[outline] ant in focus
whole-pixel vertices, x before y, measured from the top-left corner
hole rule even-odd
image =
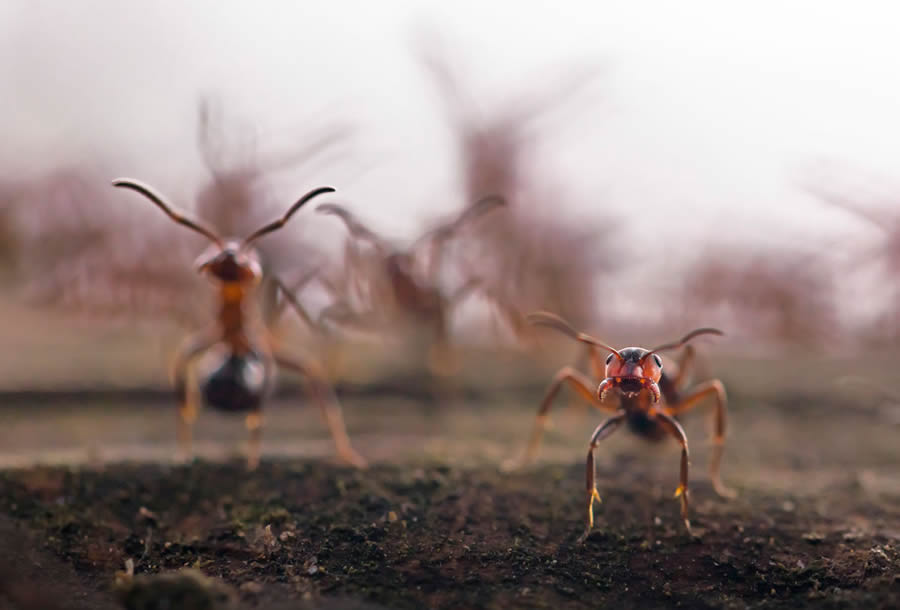
[[[202,355],[215,347],[219,357],[218,366],[201,380],[199,390],[206,404],[222,411],[247,413],[245,421],[250,437],[247,467],[252,470],[258,466],[263,421],[260,408],[271,392],[277,366],[294,371],[306,379],[313,398],[319,405],[334,440],[339,457],[354,466],[364,467],[367,463],[352,447],[346,432],[340,406],[316,362],[295,356],[287,357],[275,352],[275,338],[264,328],[261,333],[252,327],[255,321],[249,313],[249,304],[263,276],[259,256],[251,245],[259,238],[283,227],[302,206],[317,196],[336,191],[330,187],[319,187],[307,193],[291,206],[281,218],[263,226],[244,239],[223,239],[210,229],[178,213],[147,185],[130,179],[116,179],[112,185],[133,190],[148,198],[173,221],[207,237],[214,244],[194,263],[198,272],[207,276],[218,286],[220,307],[216,322],[211,328],[188,337],[177,352],[172,370],[178,403],[178,443],[183,454],[190,456],[193,424],[197,417],[196,396],[188,381],[188,368]],[[293,299],[287,298],[303,318],[305,314]],[[277,285],[284,291],[283,285],[276,280]]]
[[[600,441],[608,437],[624,423],[636,434],[651,441],[660,441],[668,436],[673,437],[681,445],[680,483],[674,495],[681,498],[681,515],[686,528],[690,532],[688,489],[688,444],[686,434],[676,417],[695,407],[707,397],[715,397],[713,448],[710,464],[710,477],[715,490],[721,497],[732,498],[737,494],[721,483],[720,468],[726,430],[726,412],[727,398],[723,384],[716,379],[703,382],[686,393],[682,387],[685,377],[685,369],[694,355],[688,352],[676,374],[671,377],[663,372],[663,362],[657,353],[682,347],[695,337],[706,334],[723,335],[721,331],[711,328],[697,328],[675,342],[664,344],[649,350],[638,347],[629,347],[618,350],[587,334],[577,331],[561,317],[548,312],[534,312],[525,317],[529,323],[551,327],[588,346],[590,361],[595,375],[602,380],[598,385],[573,367],[565,367],[557,373],[539,408],[530,442],[522,459],[509,466],[513,468],[533,462],[538,451],[551,404],[564,382],[568,382],[578,394],[596,408],[614,414],[599,425],[592,434],[586,460],[586,529],[579,541],[584,542],[593,527],[593,502],[601,500],[595,484],[594,452]],[[604,362],[598,348],[610,352]]]

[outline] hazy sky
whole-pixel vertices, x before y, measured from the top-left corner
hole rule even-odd
[[[548,132],[540,156],[569,186],[581,215],[606,206],[630,221],[633,233],[653,244],[673,226],[713,226],[769,244],[837,232],[847,216],[821,207],[791,184],[796,170],[821,157],[866,170],[900,175],[900,38],[895,14],[849,2],[619,2],[447,2],[417,1],[241,2],[168,0],[155,2],[0,0],[0,127],[4,135],[0,160],[6,170],[18,173],[77,158],[100,157],[118,166],[116,171],[145,179],[172,193],[187,196],[202,180],[194,144],[197,97],[202,93],[220,94],[227,114],[257,123],[283,145],[286,133],[315,116],[347,117],[360,124],[360,155],[379,164],[338,188],[378,228],[400,235],[408,233],[429,210],[457,206],[453,141],[430,81],[413,54],[415,33],[421,25],[444,34],[458,62],[471,69],[468,80],[486,108],[551,80],[554,69],[596,61],[608,73],[566,130]],[[285,186],[286,202],[310,183]]]

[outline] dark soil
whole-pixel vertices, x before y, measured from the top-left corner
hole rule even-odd
[[[737,501],[719,500],[707,481],[703,449],[696,450],[691,480],[693,537],[684,532],[674,499],[677,450],[663,459],[650,458],[642,443],[623,453],[615,443],[598,468],[602,498],[596,530],[582,546],[576,542],[583,529],[583,444],[595,421],[560,417],[561,426],[548,435],[547,459],[524,471],[508,475],[463,445],[438,455],[398,447],[399,458],[359,472],[319,459],[269,457],[255,473],[247,473],[239,460],[173,466],[154,463],[117,463],[101,468],[37,467],[0,471],[1,609],[119,608],[126,598],[131,608],[222,607],[231,594],[242,608],[671,608],[900,608],[900,495],[896,483],[896,428],[865,416],[797,399],[790,414],[771,421],[789,405],[743,405],[735,410],[724,479],[741,491]],[[480,419],[478,410],[458,416],[462,433],[442,419],[421,440],[442,432],[452,440],[470,436],[473,448],[495,435],[498,444],[521,446],[531,421],[531,410],[493,415],[509,423],[507,432],[483,420],[480,438],[464,421]],[[224,587],[216,605],[154,605],[148,600],[163,591],[163,583],[145,575],[196,568],[165,587]],[[118,573],[123,572],[131,559],[135,579]],[[554,447],[567,456],[553,464]],[[854,439],[847,439],[848,422],[854,422]],[[211,581],[190,580],[201,573],[217,580]],[[702,427],[693,426],[688,435],[702,435]]]

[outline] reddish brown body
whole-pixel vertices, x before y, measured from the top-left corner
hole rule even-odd
[[[553,314],[538,312],[528,316],[529,322],[552,327],[589,346],[590,363],[595,376],[603,381],[597,383],[572,367],[565,367],[557,373],[540,407],[531,440],[524,456],[517,465],[531,462],[535,458],[552,401],[564,382],[568,382],[581,396],[598,409],[612,414],[597,427],[592,435],[586,461],[587,503],[587,525],[583,540],[593,527],[593,502],[600,499],[595,486],[594,454],[599,442],[624,425],[641,437],[656,441],[669,437],[675,439],[681,446],[680,484],[675,495],[681,498],[683,520],[688,530],[688,447],[687,438],[677,416],[694,407],[707,397],[714,397],[716,402],[713,444],[714,448],[710,469],[713,486],[720,495],[730,497],[735,494],[721,483],[719,471],[725,434],[726,397],[724,387],[718,380],[708,381],[683,394],[681,386],[694,351],[687,350],[676,374],[670,377],[663,372],[663,363],[657,352],[680,347],[699,334],[723,334],[715,329],[697,329],[676,342],[659,346],[650,350],[633,346],[617,350],[586,334],[576,331],[564,320]],[[597,348],[610,352],[604,363]]]

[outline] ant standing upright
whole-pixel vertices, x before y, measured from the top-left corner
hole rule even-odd
[[[274,338],[265,328],[261,332],[253,328],[254,320],[247,309],[262,278],[259,256],[252,246],[257,239],[281,228],[306,203],[317,196],[335,191],[330,187],[319,187],[309,192],[292,205],[282,217],[258,229],[244,239],[223,239],[209,228],[178,213],[158,194],[145,184],[129,179],[116,179],[112,185],[133,190],[148,198],[173,221],[207,237],[213,245],[194,263],[198,272],[207,276],[217,285],[220,306],[215,324],[208,329],[188,337],[177,352],[172,370],[178,403],[178,441],[182,453],[189,457],[191,450],[192,426],[197,416],[196,393],[188,382],[188,369],[202,355],[216,347],[220,358],[218,366],[199,383],[199,390],[206,404],[223,411],[246,413],[245,424],[251,438],[247,461],[249,470],[258,467],[263,422],[261,407],[271,391],[277,366],[294,371],[306,379],[311,394],[323,413],[341,459],[358,467],[364,467],[367,463],[352,447],[346,432],[340,406],[321,369],[315,362],[295,355],[288,357],[276,351]]]

